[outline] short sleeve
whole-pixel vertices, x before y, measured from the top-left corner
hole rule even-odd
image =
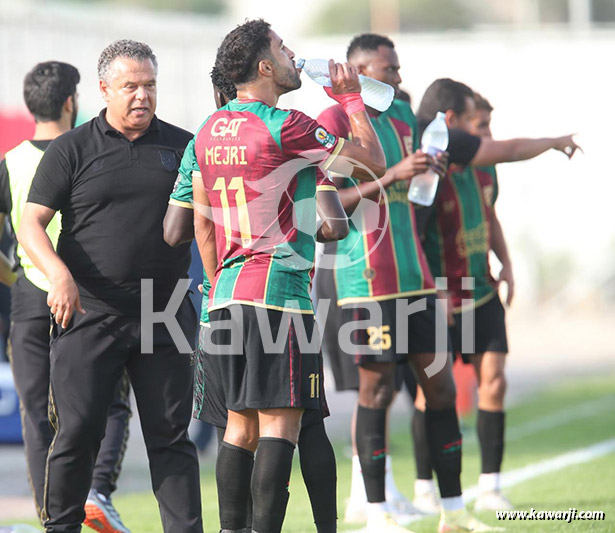
[[[72,181],[74,172],[72,160],[75,160],[70,154],[62,136],[51,142],[45,151],[38,166],[32,182],[27,201],[41,205],[60,212],[70,198],[72,189]]]
[[[449,154],[449,164],[456,164],[464,167],[470,164],[474,158],[480,146],[481,142],[480,137],[468,133],[460,129],[454,128],[449,130],[449,144],[447,150]]]
[[[307,151],[317,150],[321,151],[324,150],[328,155],[324,160],[323,168],[326,170],[331,164],[343,147],[344,139],[331,133],[317,122],[301,112],[293,110],[289,114],[282,126],[281,135],[281,147],[285,155],[291,159]]]
[[[6,214],[10,214],[12,207],[8,169],[7,167],[6,160],[3,160],[0,164],[0,213]]]
[[[169,204],[191,209],[193,208],[193,196],[192,179],[195,177],[201,177],[201,175],[196,156],[195,147],[195,137],[187,145],[182,158],[173,190],[170,196]]]

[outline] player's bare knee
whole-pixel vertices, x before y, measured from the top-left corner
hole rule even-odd
[[[438,410],[444,410],[455,406],[456,402],[456,390],[454,382],[451,379],[450,384],[448,381],[442,383],[437,386],[426,389],[425,392],[426,405],[431,409]]]
[[[392,403],[394,392],[394,388],[393,383],[389,383],[390,380],[382,379],[372,381],[368,386],[361,385],[359,393],[359,401],[360,405],[373,409],[385,409]]]
[[[487,385],[488,394],[491,400],[499,403],[503,402],[507,387],[507,382],[505,377],[503,373],[502,373],[490,381]]]

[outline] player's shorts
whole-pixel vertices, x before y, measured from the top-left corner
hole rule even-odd
[[[205,345],[205,333],[204,329],[210,326],[201,325],[199,336],[199,346],[194,354],[195,360],[194,411],[193,416],[218,428],[227,428],[227,409],[218,363],[219,358],[213,357],[206,357],[205,351],[201,347]],[[330,414],[326,399],[324,385],[323,362],[322,355],[319,353],[320,378],[320,410],[309,409],[305,411],[302,417],[302,428],[314,424],[319,423]],[[207,374],[207,383],[204,379]]]
[[[508,353],[508,348],[505,319],[505,310],[497,294],[492,298],[485,303],[471,310],[455,314],[455,326],[448,329],[449,330],[454,349],[456,354],[461,354],[462,358],[465,363],[470,363],[468,355],[479,354],[489,351],[494,352]],[[468,314],[474,312],[474,351],[462,353],[462,321],[467,319]]]
[[[199,341],[195,356],[194,403],[194,409],[193,416],[218,428],[226,428],[227,422],[227,411],[224,393],[222,389],[222,382],[217,362],[217,358],[207,356],[202,348],[205,344],[206,334],[210,326],[201,324],[199,334]]]
[[[350,304],[342,307],[342,322],[346,324],[354,322],[367,321],[369,325],[352,331],[350,337],[353,345],[367,347],[367,353],[361,353],[357,350],[352,353],[355,365],[362,365],[370,363],[391,362],[398,363],[406,361],[408,355],[423,353],[436,353],[436,298],[435,293],[414,297],[395,299],[369,303],[370,306],[379,305],[381,312],[381,323],[377,320],[365,305]],[[398,300],[406,306],[418,304],[421,300],[425,300],[425,309],[411,313],[404,319],[402,328],[399,334],[407,337],[407,350],[398,344],[397,313]]]
[[[255,307],[247,305],[235,305],[210,312],[211,342],[204,342],[205,359],[212,359],[204,365],[204,381],[206,390],[210,379],[219,379],[226,409],[236,411],[248,409],[293,408],[321,411],[322,374],[319,347],[313,335],[318,335],[313,315],[293,313]],[[298,328],[302,328],[306,335],[299,337]],[[313,341],[311,347],[306,344],[305,339]]]

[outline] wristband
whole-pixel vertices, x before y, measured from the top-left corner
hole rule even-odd
[[[325,92],[333,99],[340,104],[341,104],[345,112],[349,116],[358,112],[365,111],[365,106],[360,93],[353,93],[335,94],[330,87],[324,87]]]

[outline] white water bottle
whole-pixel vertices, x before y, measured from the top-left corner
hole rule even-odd
[[[448,130],[445,119],[445,114],[439,111],[435,118],[427,127],[422,135],[421,144],[421,150],[435,158],[438,153],[446,150],[449,142]],[[408,193],[408,199],[413,203],[424,206],[430,206],[434,200],[438,185],[439,177],[431,167],[427,172],[414,176],[411,181]]]
[[[367,106],[382,112],[386,111],[390,106],[394,98],[395,92],[394,88],[387,84],[366,76],[359,75],[359,79],[361,86],[361,95],[366,106]],[[302,69],[311,79],[322,86],[331,87],[331,83],[328,64],[328,61],[323,59],[298,59],[296,63],[297,67]]]

